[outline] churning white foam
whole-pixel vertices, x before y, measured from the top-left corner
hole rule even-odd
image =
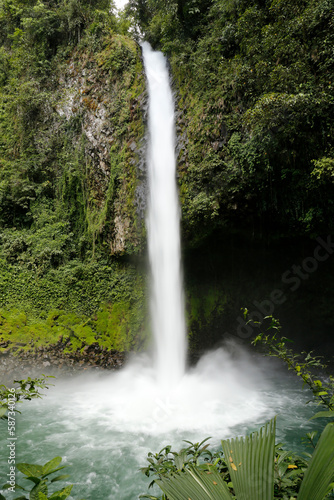
[[[173,388],[163,388],[157,379],[155,371],[146,355],[137,356],[119,372],[110,374],[101,373],[78,376],[64,382],[58,380],[56,390],[51,391],[49,398],[64,399],[71,397],[71,405],[65,405],[64,414],[76,421],[81,418],[103,422],[105,427],[120,432],[132,432],[153,435],[159,435],[176,431],[187,432],[200,432],[200,434],[217,434],[221,437],[229,434],[231,428],[240,424],[257,421],[263,417],[267,419],[275,413],[275,409],[270,398],[266,400],[265,394],[271,392],[269,383],[265,379],[261,364],[255,362],[244,349],[231,344],[226,348],[221,348],[203,356],[195,367],[189,369]]]

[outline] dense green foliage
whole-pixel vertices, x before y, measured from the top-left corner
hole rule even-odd
[[[53,203],[46,201],[55,199],[59,178],[65,169],[66,157],[73,148],[71,134],[64,136],[64,130],[51,130],[55,120],[51,109],[55,104],[54,94],[56,90],[53,74],[57,67],[74,48],[85,27],[91,26],[98,13],[91,7],[90,2],[55,2],[33,2],[3,1],[0,6],[1,46],[1,120],[0,124],[1,138],[1,220],[3,225],[28,228],[35,224],[35,229],[43,232],[48,241],[57,236],[58,248],[50,249],[48,259],[62,261],[62,252],[67,246],[72,236],[69,214],[64,213],[63,207],[55,207]],[[16,242],[15,233],[5,240],[8,252],[11,247],[15,247],[13,257],[32,246],[24,235]],[[79,160],[80,150],[71,157],[72,168],[75,172],[75,159]],[[106,2],[100,2],[106,11]],[[100,23],[100,30],[107,27]],[[63,212],[60,217],[56,209]]]
[[[178,107],[181,113],[178,122],[178,130],[180,134],[179,175],[184,227],[189,239],[195,242],[224,225],[251,225],[255,233],[271,232],[309,234],[330,233],[333,228],[333,165],[334,123],[333,119],[334,63],[332,48],[334,41],[334,0],[272,1],[200,0],[130,0],[130,11],[152,44],[168,54],[179,96]]]
[[[145,303],[145,280],[133,267],[116,264],[104,266],[95,262],[85,264],[74,260],[58,269],[52,269],[40,276],[28,269],[16,266],[11,266],[3,262],[1,267],[2,285],[0,316],[0,341],[10,341],[10,346],[17,346],[24,350],[44,344],[56,344],[61,337],[64,342],[68,341],[66,351],[74,351],[97,341],[104,347],[126,351],[143,347],[147,334],[144,328],[146,312]]]
[[[129,23],[116,17],[110,9],[110,2],[82,0],[43,1],[3,0],[0,4],[0,284],[2,340],[20,341],[28,345],[30,340],[50,342],[71,335],[74,349],[96,338],[108,347],[127,350],[141,345],[144,337],[145,282],[132,264],[111,261],[111,253],[131,253],[139,249],[143,229],[134,200],[138,181],[137,163],[138,155],[130,146],[139,142],[145,133],[138,99],[145,89],[139,46],[125,35]],[[121,246],[117,242],[117,220],[121,220]],[[55,326],[54,316],[62,318]],[[101,144],[92,136],[96,132]]]
[[[67,466],[60,466],[62,459],[61,457],[56,457],[43,465],[36,464],[18,463],[16,468],[24,475],[24,479],[33,483],[33,484],[29,490],[27,488],[17,484],[15,486],[11,491],[15,490],[20,490],[22,494],[16,499],[25,500],[31,499],[46,500],[66,500],[72,491],[73,485],[68,485],[60,490],[54,491],[49,497],[49,488],[52,483],[65,480],[69,478],[69,475],[60,474],[62,475],[53,476],[57,472],[65,468]],[[9,489],[10,485],[9,482],[3,487]],[[6,500],[4,496],[0,494],[0,500]],[[52,479],[49,477],[53,475]]]
[[[334,219],[333,148],[333,0],[306,0],[302,2],[214,0],[131,0],[125,14],[117,18],[105,0],[0,0],[0,294],[4,317],[12,307],[33,321],[44,322],[54,310],[76,315],[78,324],[84,324],[100,310],[115,310],[116,303],[124,313],[121,340],[115,345],[130,348],[143,343],[145,290],[144,281],[120,255],[132,256],[143,250],[145,232],[143,220],[145,188],[144,159],[145,84],[139,46],[135,42],[137,27],[153,45],[169,55],[177,102],[178,176],[182,208],[182,223],[187,249],[200,243],[201,251],[218,236],[244,229],[252,236],[294,235],[311,236],[332,232]],[[236,310],[230,287],[217,282],[203,298],[202,285],[190,279],[187,284],[189,330],[196,346],[196,335],[228,315],[234,320]],[[108,281],[124,283],[124,275],[128,284],[109,287]],[[117,324],[119,315],[112,313],[111,323]],[[241,303],[248,303],[247,289]],[[86,338],[94,338],[95,326]],[[330,316],[330,305],[324,314]]]
[[[71,259],[94,255],[97,240],[108,242],[107,234],[112,232],[113,201],[121,179],[127,189],[128,205],[132,204],[131,191],[135,189],[136,180],[129,163],[129,143],[133,137],[142,133],[139,114],[130,113],[131,101],[143,91],[143,82],[136,44],[123,36],[114,16],[109,13],[109,2],[83,2],[74,0],[70,2],[22,2],[14,1],[0,3],[1,46],[1,110],[0,127],[1,149],[0,196],[0,221],[4,229],[1,240],[3,256],[11,263],[20,262],[40,272],[48,268],[55,268]],[[109,149],[110,159],[106,156],[108,174],[105,179],[97,179],[97,173],[91,171],[95,166],[88,136],[90,131],[84,130],[84,122],[94,110],[100,111],[99,104],[102,100],[111,115],[110,127],[113,132],[113,147]],[[72,86],[87,84],[83,89],[76,88],[84,96],[69,109],[70,95],[66,89],[66,78]],[[109,103],[103,84],[109,80],[110,91],[115,93],[113,101]],[[78,77],[89,72],[86,82]],[[99,254],[108,254],[101,246]]]
[[[309,388],[312,392],[319,405],[325,408],[325,411],[319,413],[315,416],[334,418],[334,379],[333,375],[325,376],[323,374],[319,376],[327,367],[322,358],[311,353],[304,352],[296,354],[286,343],[292,342],[285,337],[280,335],[281,327],[279,321],[271,316],[264,318],[267,323],[265,329],[266,333],[263,332],[256,336],[252,343],[254,345],[262,346],[267,354],[273,357],[277,357],[285,362],[289,370],[293,370],[303,381]],[[245,310],[245,316],[247,320],[247,310]]]
[[[334,429],[333,422],[327,425],[312,455],[308,455],[309,461],[290,451],[283,450],[281,444],[274,446],[275,438],[275,423],[273,420],[258,432],[253,433],[249,436],[222,441],[222,449],[212,453],[205,441],[193,444],[177,452],[173,451],[170,446],[165,447],[158,454],[149,453],[148,458],[149,466],[142,468],[142,472],[149,477],[154,477],[150,485],[157,484],[164,493],[160,498],[151,495],[144,495],[140,497],[155,500],[188,500],[189,498],[238,500],[281,499],[287,500],[316,498],[320,500],[333,497]]]
[[[48,379],[53,377],[43,375],[42,377],[32,379],[30,378],[14,381],[15,387],[9,388],[4,385],[0,385],[0,419],[7,419],[7,413],[9,408],[13,408],[9,411],[13,416],[15,411],[19,411],[15,405],[23,400],[30,400],[34,398],[40,398],[41,396],[40,389],[47,389],[50,384]]]

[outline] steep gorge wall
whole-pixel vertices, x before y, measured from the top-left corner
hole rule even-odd
[[[255,237],[266,239],[298,235],[308,237],[333,231],[333,101],[334,58],[330,47],[333,42],[333,10],[330,2],[323,0],[296,2],[277,2],[204,0],[158,3],[146,10],[140,9],[138,1],[132,0],[146,34],[154,45],[169,55],[178,101],[178,130],[181,138],[179,160],[179,181],[183,219],[183,230],[187,245],[195,246],[204,243],[209,235],[226,229],[251,231]]]
[[[206,0],[171,2],[151,4],[147,11],[137,9],[139,19],[153,45],[169,55],[177,100],[178,162],[178,178],[182,209],[182,224],[190,340],[200,348],[220,342],[226,331],[238,339],[242,306],[260,314],[254,304],[269,300],[271,291],[280,289],[286,298],[284,303],[275,305],[273,313],[282,320],[284,333],[295,340],[301,348],[327,351],[333,331],[333,290],[330,283],[333,272],[333,258],[331,253],[323,266],[315,263],[314,272],[305,272],[301,264],[311,259],[319,236],[326,240],[333,231],[334,212],[333,99],[334,58],[330,47],[333,41],[333,7],[327,0],[278,2]],[[291,279],[293,266],[303,274],[297,290],[293,290],[281,278],[288,272]]]
[[[88,229],[95,241],[100,236],[110,247],[110,255],[131,253],[141,246],[144,229],[143,219],[146,199],[144,120],[146,108],[145,78],[142,66],[140,49],[134,41],[122,35],[115,35],[104,41],[104,49],[98,52],[77,54],[70,60],[67,69],[59,77],[57,93],[59,97],[55,105],[58,115],[69,124],[75,123],[77,134],[72,140],[73,147],[77,147],[84,136],[83,175],[86,182],[84,196],[86,204],[86,218]]]
[[[140,253],[145,243],[146,176],[145,171],[145,121],[147,101],[140,46],[129,37],[109,29],[97,37],[89,32],[76,44],[51,61],[52,69],[46,76],[28,60],[28,54],[33,52],[30,46],[24,48],[27,53],[17,55],[13,48],[2,47],[2,70],[6,72],[2,82],[0,130],[1,143],[0,202],[0,308],[1,320],[0,341],[16,344],[25,349],[45,343],[57,343],[60,337],[74,350],[97,341],[106,348],[129,350],[141,348],[147,341],[145,279],[141,268],[126,259]],[[16,81],[12,78],[22,71]]]
[[[0,278],[4,331],[20,336],[38,318],[38,330],[51,338],[59,325],[66,334],[92,341],[96,337],[119,349],[133,349],[146,345],[149,329],[146,324],[146,276],[144,272],[146,178],[145,173],[145,125],[147,100],[140,48],[107,13],[99,21],[83,16],[69,27],[68,42],[55,48],[55,38],[45,19],[54,19],[55,11],[45,12],[37,2],[17,32],[11,14],[0,12],[0,35],[4,41],[0,54],[1,113],[0,120],[1,153],[0,198]],[[178,179],[182,210],[182,230],[186,268],[185,276],[191,345],[200,348],[219,341],[224,332],[234,327],[241,308],[261,299],[278,284],[285,265],[275,267],[265,255],[280,251],[273,241],[288,238],[291,248],[284,246],[288,267],[309,255],[302,248],[297,256],[292,248],[310,245],[316,235],[332,231],[333,168],[332,61],[330,54],[332,13],[326,0],[293,5],[276,2],[269,8],[250,2],[197,1],[199,11],[192,11],[186,1],[187,25],[168,12],[174,2],[159,3],[151,26],[145,26],[155,46],[169,53],[177,110]],[[317,282],[326,292],[326,298],[319,302],[314,317],[324,319],[323,330],[331,328],[332,290],[325,277]],[[314,293],[309,285],[303,300],[309,316]],[[296,293],[286,305],[291,310],[301,296]],[[40,55],[49,43],[49,53]],[[247,270],[249,252],[253,257]],[[223,267],[235,270],[230,275]],[[33,22],[41,25],[37,32]]]

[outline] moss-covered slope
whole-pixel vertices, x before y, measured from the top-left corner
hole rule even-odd
[[[139,45],[127,35],[127,24],[110,12],[109,2],[72,1],[68,2],[7,0],[0,3],[0,252],[1,341],[22,344],[21,348],[68,339],[67,348],[74,350],[97,341],[104,347],[122,350],[140,348],[146,340],[145,321],[145,280],[130,262],[115,262],[123,255],[138,253],[142,249],[144,239],[145,181],[144,160],[145,156],[144,127],[146,101],[145,80]]]

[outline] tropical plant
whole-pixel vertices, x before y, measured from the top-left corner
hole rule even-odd
[[[254,234],[260,236],[264,231],[271,235],[275,232],[287,234],[331,234],[333,227],[333,55],[329,48],[333,45],[333,6],[330,0],[281,1],[239,0],[130,0],[128,11],[139,25],[139,30],[153,45],[169,55],[173,77],[179,94],[178,105],[180,134],[179,176],[184,232],[193,244],[207,240],[208,235],[219,230],[223,225],[240,229],[253,221]]]
[[[174,463],[166,467],[166,460],[161,456],[155,456],[156,462],[152,464],[152,454],[149,458],[150,466],[141,470],[148,476],[152,471],[158,477],[152,482],[157,484],[164,493],[161,499],[176,500],[203,499],[214,500],[272,500],[276,498],[304,500],[324,500],[333,490],[334,482],[334,423],[328,424],[324,430],[315,449],[309,464],[303,460],[290,464],[291,454],[277,449],[275,458],[275,418],[259,431],[246,437],[236,438],[222,441],[224,460],[228,470],[229,476],[222,474],[219,467],[222,457],[218,458],[213,464],[209,463],[186,464],[179,460],[184,450],[179,454],[174,454]],[[155,496],[144,495],[140,497],[158,500]],[[211,455],[206,446],[205,453]],[[171,450],[167,447],[162,452]]]
[[[264,349],[266,354],[281,359],[287,364],[288,368],[296,373],[310,389],[319,405],[323,406],[326,410],[318,413],[312,418],[321,417],[334,417],[334,377],[331,375],[324,375],[324,371],[327,367],[322,357],[314,355],[312,352],[295,353],[287,344],[292,342],[287,338],[280,335],[281,326],[278,320],[271,316],[266,316],[263,324],[257,323],[257,326],[266,328],[266,333],[260,332],[251,343],[254,345],[261,345]],[[249,316],[246,308],[244,311],[245,320]]]
[[[42,396],[39,390],[42,389],[48,389],[50,383],[46,380],[55,377],[43,375],[42,376],[34,379],[30,378],[19,380],[14,380],[15,387],[9,388],[4,385],[0,385],[0,419],[7,419],[7,410],[20,412],[16,407],[16,403],[20,403],[23,400],[30,400],[34,398],[41,398]]]
[[[18,484],[12,479],[11,475],[12,471],[15,478],[15,458],[11,459],[8,463],[11,464],[9,478],[6,484],[2,486],[2,490],[8,490],[12,492],[19,490],[25,493],[15,498],[15,500],[65,500],[70,495],[73,485],[68,485],[60,490],[53,492],[49,497],[48,485],[55,482],[68,479],[70,475],[59,475],[50,479],[51,475],[65,468],[65,466],[59,466],[62,461],[62,457],[55,457],[44,465],[23,463],[16,464],[16,468],[24,475],[26,480],[31,481],[33,485],[30,490]],[[15,436],[15,418],[12,416],[15,411],[19,412],[15,405],[23,400],[30,400],[34,398],[41,398],[40,389],[48,389],[50,384],[47,379],[55,377],[42,375],[41,377],[33,379],[29,377],[18,381],[14,380],[15,387],[9,388],[4,385],[0,385],[0,419],[4,419],[8,420],[8,430],[10,436]],[[6,500],[6,498],[0,492],[0,500]]]
[[[63,469],[66,466],[60,466],[62,459],[61,457],[55,457],[50,461],[43,465],[22,463],[17,464],[17,469],[24,475],[26,480],[33,482],[33,487],[29,490],[17,484],[13,487],[8,483],[2,487],[5,489],[17,489],[29,493],[29,495],[25,494],[15,498],[15,500],[64,500],[70,496],[73,485],[66,486],[60,490],[56,491],[49,496],[48,485],[58,481],[64,480],[69,478],[69,475],[61,475],[54,477],[50,480],[51,475]],[[0,500],[6,500],[4,496],[0,493]]]
[[[312,500],[321,500],[327,497],[334,487],[333,480],[334,482],[334,423],[330,422],[325,428],[321,435],[304,476],[304,478],[298,495],[297,500],[308,500],[312,497]]]

